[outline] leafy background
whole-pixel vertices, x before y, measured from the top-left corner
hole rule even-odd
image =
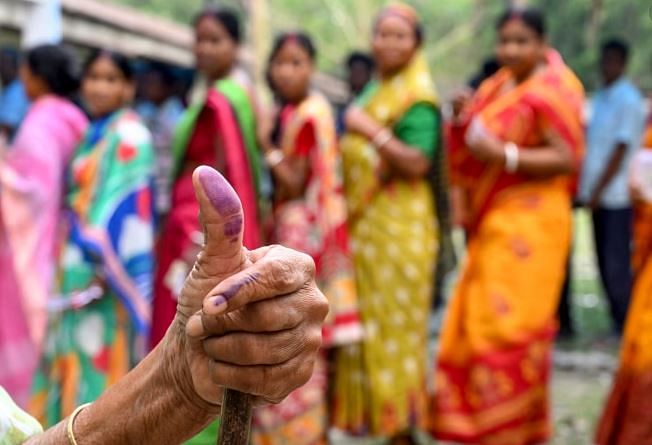
[[[366,49],[374,16],[386,1],[382,0],[239,0],[208,1],[204,0],[109,0],[127,5],[183,23],[191,23],[193,16],[206,4],[217,4],[232,7],[246,20],[254,8],[263,12],[265,35],[248,30],[249,39],[270,40],[271,34],[288,29],[303,29],[309,32],[318,44],[320,69],[338,76],[342,71],[342,61],[351,49]],[[546,13],[551,43],[558,48],[570,65],[581,77],[588,89],[594,89],[599,82],[596,64],[600,42],[609,37],[616,36],[624,38],[633,46],[630,73],[637,83],[647,90],[652,90],[652,0],[531,0],[518,2],[540,7]],[[491,54],[495,39],[494,24],[500,13],[511,2],[503,0],[458,0],[451,2],[440,0],[406,0],[418,10],[426,30],[426,42],[424,47],[440,89],[448,91],[466,81],[478,68],[484,59]]]

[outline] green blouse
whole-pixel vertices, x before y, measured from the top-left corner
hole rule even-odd
[[[440,119],[436,109],[431,104],[425,103],[415,103],[405,114],[394,127],[394,134],[402,141],[406,144],[420,150],[430,159],[434,159],[438,139],[440,130]]]

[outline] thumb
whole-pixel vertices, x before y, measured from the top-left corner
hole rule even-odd
[[[235,273],[241,269],[245,256],[243,245],[243,236],[244,220],[242,207],[239,197],[233,188],[219,172],[207,166],[200,166],[193,172],[193,185],[200,209],[200,220],[204,235],[204,246],[197,261],[205,270],[210,275]]]

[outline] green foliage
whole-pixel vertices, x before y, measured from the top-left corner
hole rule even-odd
[[[609,36],[621,36],[632,44],[631,75],[642,87],[652,89],[652,19],[650,15],[651,1],[644,0],[529,0],[530,4],[541,7],[546,13],[551,43],[557,48],[590,89],[595,88],[599,82],[597,64],[600,42]],[[465,82],[477,71],[483,60],[492,53],[495,39],[494,22],[509,0],[486,0],[407,0],[418,10],[426,30],[425,50],[440,88],[444,91],[449,91]],[[350,50],[367,48],[374,16],[385,0],[268,0],[270,28],[274,33],[290,29],[304,29],[313,36],[318,46],[320,69],[336,74],[341,74],[342,62]],[[231,7],[246,15],[245,3],[255,4],[256,0],[112,0],[184,23],[189,23],[194,15],[205,4],[217,3]]]

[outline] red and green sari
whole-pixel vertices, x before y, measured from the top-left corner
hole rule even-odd
[[[164,336],[176,313],[177,296],[193,263],[197,252],[203,241],[203,237],[198,219],[199,207],[195,197],[192,181],[192,173],[198,165],[210,165],[225,175],[240,197],[245,215],[244,245],[252,250],[260,246],[259,212],[260,188],[262,173],[261,164],[255,134],[255,113],[247,90],[231,78],[218,81],[209,91],[205,101],[188,109],[179,126],[174,146],[174,155],[176,163],[176,176],[172,190],[172,201],[171,210],[158,242],[158,263],[156,271],[151,346],[155,346]]]

